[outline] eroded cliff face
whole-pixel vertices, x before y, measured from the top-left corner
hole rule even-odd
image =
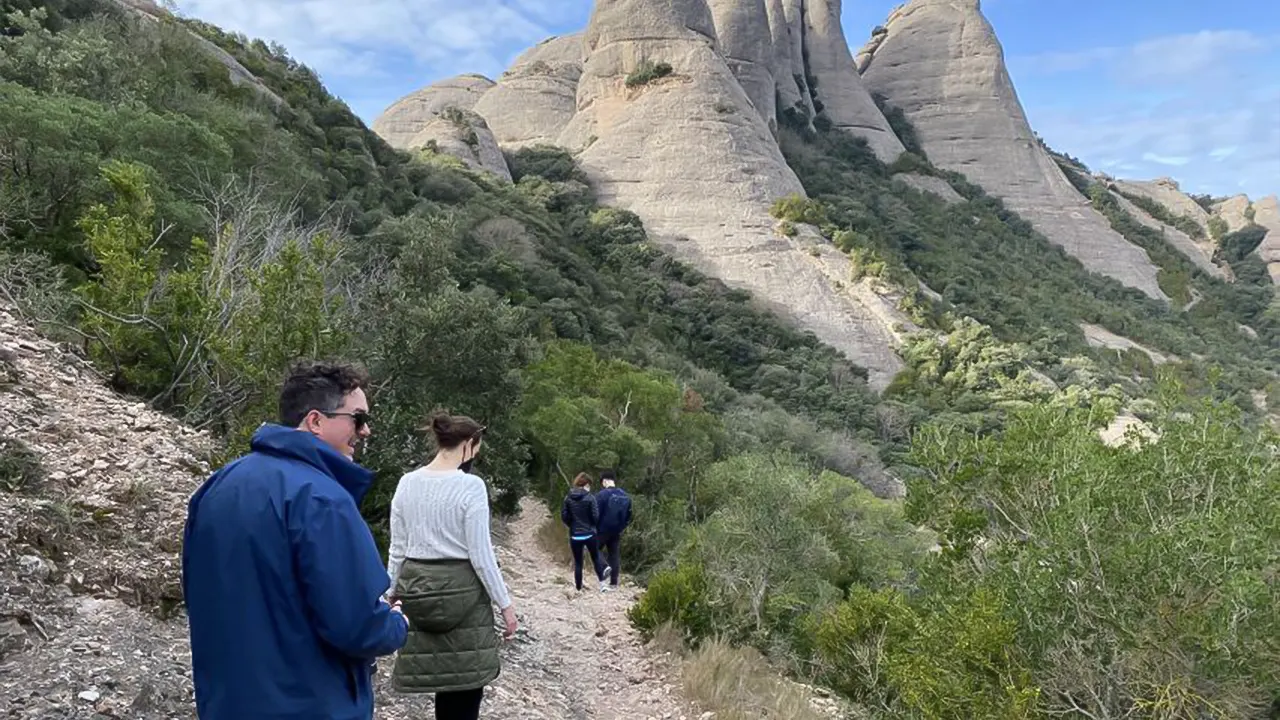
[[[978,0],[912,0],[894,12],[884,27],[860,54],[865,86],[902,110],[914,126],[928,158],[939,167],[961,172],[1031,223],[1050,240],[1081,261],[1087,269],[1111,277],[1154,298],[1168,300],[1157,284],[1157,268],[1144,251],[1119,235],[1073,186],[1034,137],[1006,68],[1002,49],[993,29],[980,12]]]
[[[474,111],[482,96],[496,85],[493,81],[480,75],[469,74],[443,80],[406,96],[387,109],[374,123],[372,129],[393,147],[409,150],[429,147],[460,159],[474,169],[486,171],[510,181],[511,175],[502,151],[484,117]]]
[[[1173,178],[1161,177],[1148,181],[1119,179],[1115,181],[1116,188],[1125,193],[1147,198],[1160,204],[1174,214],[1189,218],[1197,223],[1207,237],[1211,215],[1197,202],[1181,190],[1180,186]]]
[[[498,145],[509,150],[546,142],[574,152],[602,203],[636,212],[654,239],[678,258],[731,285],[748,290],[759,301],[811,331],[868,369],[873,387],[885,388],[902,365],[894,350],[912,325],[890,297],[867,282],[853,283],[851,260],[809,230],[790,238],[780,233],[768,210],[778,198],[805,193],[776,142],[780,119],[803,129],[818,121],[865,138],[881,159],[891,163],[903,149],[858,77],[839,23],[840,3],[830,0],[597,0],[585,32],[548,40],[520,56],[495,84],[477,76],[462,76],[427,87],[393,104],[374,124],[374,129],[394,146],[410,149],[433,139],[437,149],[466,157],[466,149],[440,138],[440,115],[448,108],[477,113]]]
[[[893,162],[905,149],[891,128],[861,80],[841,25],[841,0],[804,0],[803,11],[805,67],[817,117],[826,119],[834,127],[866,139],[878,158],[887,163]]]
[[[765,0],[708,0],[716,33],[719,52],[742,87],[753,105],[772,133],[777,134],[777,82],[774,75],[776,56]]]
[[[837,251],[812,253],[821,239],[789,238],[778,233],[768,209],[776,199],[805,192],[782,155],[768,127],[720,52],[711,12],[704,0],[686,0],[658,5],[642,0],[599,2],[583,40],[588,52],[578,90],[578,112],[559,137],[559,144],[576,152],[603,203],[636,211],[654,238],[676,257],[736,287],[748,288],[759,301],[811,330],[868,369],[874,386],[883,388],[902,365],[892,349],[899,343],[892,321],[883,320],[893,304],[848,282],[852,268],[848,258]],[[663,62],[671,66],[670,74],[628,87],[627,78]]]
[[[1274,194],[1261,199],[1253,205],[1254,215],[1253,222],[1269,231],[1255,252],[1267,265],[1268,271],[1273,283],[1280,287],[1280,200]]]
[[[581,33],[548,39],[522,54],[492,87],[488,88],[471,108],[485,119],[497,142],[503,147],[512,149],[544,143],[553,143],[576,112],[576,97],[584,56],[584,50]]]

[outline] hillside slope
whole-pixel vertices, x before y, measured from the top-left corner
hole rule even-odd
[[[185,616],[174,608],[180,601],[180,544],[187,500],[210,468],[197,458],[208,451],[208,437],[111,392],[78,356],[45,339],[0,304],[0,562],[0,718],[127,718],[142,720],[191,716],[194,711]],[[550,518],[544,505],[529,498],[513,522],[495,521],[499,560],[512,591],[523,629],[503,650],[503,675],[486,693],[485,717],[513,720],[692,718],[700,714],[682,695],[679,660],[645,648],[625,614],[640,592],[629,575],[618,593],[573,592],[571,569],[547,554],[538,541],[539,528]],[[430,698],[398,696],[389,687],[390,658],[380,664],[378,719],[409,720],[431,714]],[[18,457],[24,462],[21,476],[13,474]]]

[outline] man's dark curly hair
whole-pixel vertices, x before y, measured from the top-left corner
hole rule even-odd
[[[346,395],[367,385],[368,377],[363,369],[351,364],[319,361],[303,361],[293,365],[284,381],[279,400],[279,420],[285,427],[297,427],[311,410],[330,412],[340,407]]]

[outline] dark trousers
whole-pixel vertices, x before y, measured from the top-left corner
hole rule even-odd
[[[607,559],[607,563],[610,569],[610,576],[611,584],[616,587],[619,583],[620,549],[620,534],[614,534],[608,535],[602,534],[598,537],[602,553],[604,553]]]
[[[583,553],[584,549],[590,552],[592,561],[597,578],[603,582],[604,577],[603,566],[600,556],[598,539],[594,535],[584,540],[571,539],[570,543],[574,558],[574,577],[576,589],[581,590],[583,586]]]
[[[472,690],[445,692],[435,693],[435,716],[437,720],[478,720],[484,688],[477,688]]]

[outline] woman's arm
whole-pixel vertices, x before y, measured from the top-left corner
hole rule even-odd
[[[490,525],[490,512],[487,493],[483,482],[477,478],[472,485],[463,504],[466,538],[469,558],[493,602],[502,610],[506,610],[512,603],[498,564],[491,540]]]
[[[390,538],[387,570],[390,582],[388,597],[395,597],[398,576],[406,555],[407,533],[407,527],[403,513],[403,490],[405,484],[403,476],[392,498],[390,513]]]

